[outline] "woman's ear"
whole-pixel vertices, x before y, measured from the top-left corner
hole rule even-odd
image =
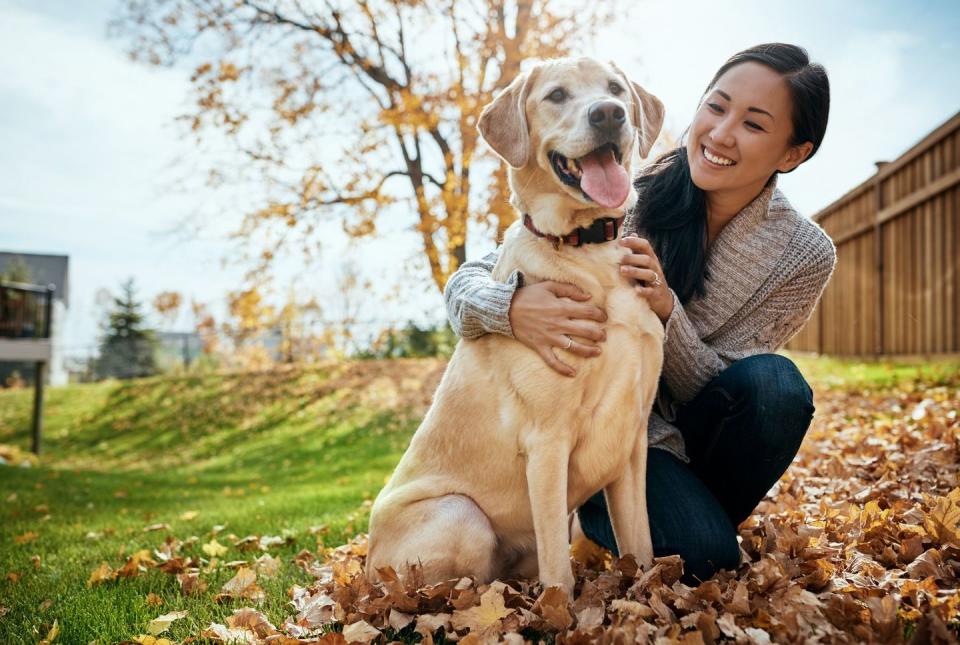
[[[525,110],[525,105],[537,68],[520,74],[485,107],[480,116],[477,127],[482,137],[496,154],[514,168],[522,168],[527,164],[530,154],[530,139]]]
[[[813,149],[813,143],[808,141],[798,145],[790,146],[781,162],[777,167],[777,170],[782,173],[787,173],[792,171],[809,157]]]

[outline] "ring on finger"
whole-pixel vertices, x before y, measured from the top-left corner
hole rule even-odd
[[[567,338],[567,343],[564,348],[565,350],[569,350],[571,348],[573,344],[573,340],[568,335]]]
[[[653,282],[652,281],[652,286],[658,286],[662,283],[661,282],[659,275],[655,273],[655,278]]]

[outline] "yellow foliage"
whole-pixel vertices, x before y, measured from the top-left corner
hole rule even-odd
[[[224,45],[193,71],[194,107],[183,119],[201,138],[209,130],[235,138],[239,155],[237,183],[249,182],[250,171],[261,172],[271,198],[245,212],[237,235],[260,247],[249,256],[262,269],[281,257],[282,246],[262,234],[280,222],[293,230],[282,241],[292,249],[315,248],[317,221],[337,217],[350,237],[376,235],[379,216],[396,211],[384,207],[398,200],[409,200],[419,221],[420,243],[436,286],[441,289],[464,256],[469,222],[492,224],[497,241],[515,216],[508,204],[508,190],[501,164],[480,143],[476,127],[482,108],[519,73],[523,59],[548,59],[572,54],[617,13],[614,5],[563,6],[552,3],[481,1],[475,6],[431,0],[402,0],[391,3],[345,3],[335,13],[304,10],[296,3],[192,16],[182,3],[145,2],[128,9],[126,24],[133,37],[132,53],[157,63],[179,56],[178,42],[205,34]],[[235,306],[243,310],[227,333],[243,335],[263,320],[250,294],[240,294]],[[439,32],[444,60],[423,60],[416,39]],[[217,160],[218,183],[229,166]],[[478,154],[486,158],[488,165],[474,164]],[[480,173],[492,172],[495,180],[488,182]],[[320,170],[320,160],[335,167]]]

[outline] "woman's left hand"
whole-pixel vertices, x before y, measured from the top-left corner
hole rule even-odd
[[[673,294],[666,282],[662,268],[650,242],[631,233],[627,236],[619,240],[619,244],[631,250],[622,257],[620,269],[621,275],[637,280],[634,288],[638,295],[647,299],[650,306],[664,324],[669,318],[673,310],[674,303]]]

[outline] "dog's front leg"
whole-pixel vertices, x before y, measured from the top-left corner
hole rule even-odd
[[[561,585],[572,598],[574,582],[570,561],[567,519],[569,447],[552,436],[527,447],[526,475],[536,539],[539,577],[544,586]]]
[[[618,549],[621,555],[629,553],[635,556],[639,564],[647,570],[652,566],[653,552],[646,498],[646,470],[648,439],[647,434],[647,423],[645,419],[640,429],[627,467],[623,475],[605,488],[604,493]]]

